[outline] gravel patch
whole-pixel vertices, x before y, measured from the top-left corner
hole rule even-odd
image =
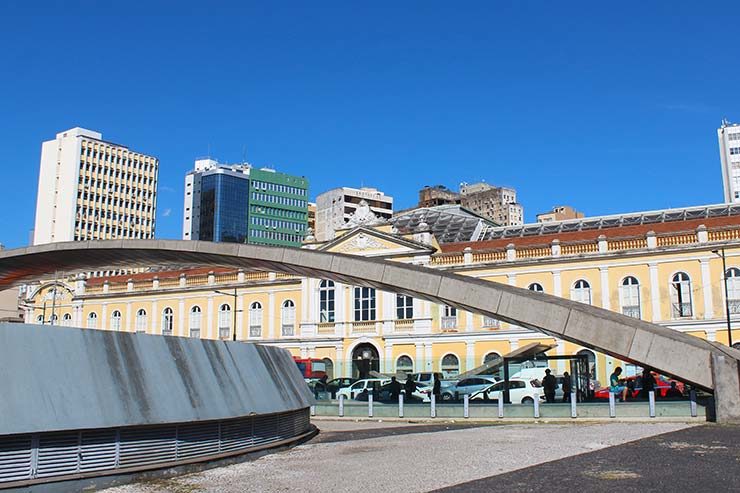
[[[308,443],[283,452],[268,455],[256,460],[163,480],[130,484],[104,490],[110,493],[201,492],[236,492],[250,491],[271,492],[340,491],[344,492],[389,491],[423,492],[495,475],[534,465],[689,427],[680,423],[604,423],[598,424],[501,425],[401,435],[392,435],[346,441]],[[409,426],[409,423],[343,422],[317,422],[324,431],[338,432],[380,427]],[[627,471],[613,471],[617,475],[624,475]]]

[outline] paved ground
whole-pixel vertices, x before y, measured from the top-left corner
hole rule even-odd
[[[445,493],[502,491],[519,492],[567,492],[587,490],[593,492],[663,492],[686,491],[692,492],[715,491],[740,491],[740,427],[699,426],[551,462],[438,490]]]
[[[580,458],[576,456],[669,432],[692,432],[690,425],[675,423],[528,424],[524,425],[477,425],[473,423],[427,423],[316,421],[323,433],[308,443],[283,452],[265,456],[256,460],[164,480],[138,483],[109,489],[110,493],[151,492],[242,492],[341,491],[345,492],[388,491],[423,492],[459,485],[465,490],[487,490],[500,489],[498,479],[509,477],[510,485],[505,491],[528,491],[529,480],[518,481],[514,470],[535,466],[525,470],[535,482],[548,461],[563,459],[569,464]],[[570,473],[577,488],[589,490],[596,483],[619,485],[620,468],[603,468],[595,464]],[[671,440],[675,445],[665,450],[687,450],[681,440]],[[679,466],[684,473],[695,469],[682,462]],[[553,479],[546,485],[549,489],[560,484]],[[593,471],[591,476],[576,475],[584,470]],[[559,477],[548,471],[546,478]]]

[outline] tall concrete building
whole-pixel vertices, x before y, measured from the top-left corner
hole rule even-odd
[[[154,237],[155,229],[157,181],[159,163],[157,158],[131,150],[127,147],[102,140],[102,134],[77,127],[57,134],[56,138],[42,144],[35,224],[33,238],[34,245],[54,242],[128,238],[149,239]]]
[[[300,246],[306,234],[308,210],[308,182],[306,178],[281,173],[269,168],[257,169],[248,164],[220,164],[214,159],[195,160],[195,168],[185,176],[183,239],[190,240],[278,245],[283,246]]]
[[[523,207],[517,201],[516,189],[504,187],[496,187],[483,182],[471,184],[463,183],[460,186],[461,205],[465,208],[478,214],[498,224],[505,226],[515,226],[522,225],[524,220]]]
[[[572,219],[579,219],[584,217],[584,214],[569,206],[565,205],[566,206],[556,206],[549,212],[538,214],[536,217],[537,222],[540,223],[558,221]]]
[[[370,210],[377,218],[390,219],[393,214],[393,198],[374,188],[366,187],[359,188],[341,187],[323,193],[318,196],[316,202],[316,227],[315,236],[318,241],[327,241],[334,238],[336,230],[344,228],[346,222],[357,210],[363,200],[369,205]]]
[[[736,203],[740,202],[740,125],[723,120],[721,126],[717,131],[724,189],[724,199],[725,203]]]
[[[419,198],[418,207],[434,207],[442,205],[453,205],[460,204],[461,200],[460,194],[449,189],[443,185],[438,185],[434,186],[425,186],[423,189],[419,190]]]

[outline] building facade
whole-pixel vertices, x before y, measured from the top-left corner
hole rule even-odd
[[[487,218],[497,224],[504,226],[518,226],[523,224],[524,220],[523,207],[517,201],[516,189],[504,187],[496,187],[483,182],[471,184],[463,183],[460,187],[461,205],[465,208]]]
[[[308,221],[308,181],[304,178],[277,172],[269,168],[256,169],[247,164],[225,165],[211,159],[196,160],[194,170],[186,174],[185,185],[183,227],[183,239],[223,242],[248,243],[288,246],[300,246],[306,234]]]
[[[569,206],[565,205],[566,206],[556,206],[549,212],[538,214],[535,219],[538,223],[549,222],[583,218],[584,214]]]
[[[554,345],[549,355],[583,354],[589,357],[593,374],[603,385],[614,368],[625,363],[579,346],[488,317],[393,293],[283,273],[235,271],[226,269],[193,269],[187,270],[41,283],[28,289],[25,302],[25,320],[30,323],[55,323],[82,327],[203,338],[231,338],[235,329],[237,339],[281,346],[298,356],[326,359],[335,376],[357,374],[357,358],[370,358],[377,371],[440,371],[449,376],[472,369],[495,355],[503,355],[532,342]],[[740,206],[706,207],[584,219],[573,229],[545,223],[521,228],[500,228],[491,240],[440,245],[433,236],[420,233],[398,234],[388,225],[347,229],[330,242],[312,243],[310,248],[417,264],[563,297],[636,317],[712,341],[727,343],[725,305],[729,306],[735,327],[740,323]],[[719,250],[724,249],[728,269],[723,271]],[[558,373],[567,370],[564,362],[553,363]],[[740,341],[740,326],[732,339]],[[723,294],[726,280],[728,297]],[[227,295],[235,289],[237,297]]]
[[[56,139],[47,141],[42,144],[33,244],[42,244],[55,242],[129,238],[150,239],[154,237],[155,230],[158,169],[158,158],[133,151],[124,146],[102,140],[102,134],[81,128],[74,128],[57,134]]]
[[[726,120],[724,120],[717,131],[722,172],[724,192],[724,201],[727,203],[736,203],[740,202],[740,125],[730,123]]]
[[[461,200],[460,194],[449,189],[446,186],[440,185],[434,186],[426,186],[419,191],[419,198],[418,207],[433,207],[443,205],[453,205],[460,204]]]
[[[393,216],[393,198],[374,188],[366,187],[358,188],[342,187],[333,189],[318,195],[316,202],[316,225],[315,236],[320,241],[328,241],[334,238],[337,230],[344,228],[351,215],[355,213],[363,200],[369,205],[371,211],[379,218],[387,220]]]

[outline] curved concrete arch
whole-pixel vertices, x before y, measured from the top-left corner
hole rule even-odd
[[[628,361],[647,366],[705,389],[715,391],[715,398],[735,408],[734,414],[740,417],[740,377],[738,373],[739,351],[648,322],[603,309],[542,293],[429,268],[372,258],[294,248],[172,240],[112,240],[108,241],[71,242],[41,245],[0,252],[0,287],[16,284],[60,270],[100,270],[149,265],[207,265],[284,272],[405,294],[495,318],[550,335]]]

